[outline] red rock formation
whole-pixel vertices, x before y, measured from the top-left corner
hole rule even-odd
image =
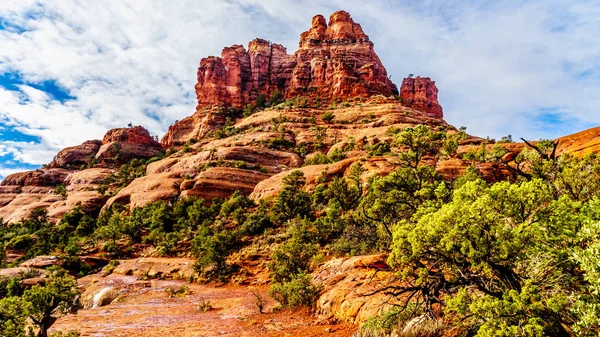
[[[438,91],[434,81],[427,77],[418,77],[414,78],[405,78],[402,83],[400,92],[400,96],[404,105],[423,112],[427,113],[430,117],[439,118],[439,119],[443,118],[443,113],[442,108],[438,102]]]
[[[22,172],[9,175],[4,179],[0,185],[5,186],[55,186],[63,182],[67,177],[69,172],[63,169],[40,169],[37,170]]]
[[[162,139],[161,144],[166,148],[174,146],[179,146],[184,144],[191,139],[201,139],[210,132],[216,129],[223,127],[225,123],[225,117],[217,112],[200,110],[193,115],[185,118],[181,121],[177,121],[169,127],[168,131]]]
[[[61,168],[77,167],[88,164],[91,158],[94,158],[98,151],[102,143],[100,140],[91,140],[85,142],[82,144],[77,146],[65,148],[57,154],[54,160],[50,163],[50,167],[63,167]]]
[[[96,158],[100,161],[115,161],[121,163],[125,163],[134,158],[150,158],[159,155],[163,151],[160,143],[153,138],[146,129],[140,126],[129,128],[122,128],[109,130],[104,137],[102,141],[102,145],[96,154]]]
[[[201,139],[208,131],[222,126],[212,113],[203,108],[215,105],[221,105],[239,108],[255,101],[260,94],[268,98],[275,91],[281,92],[286,100],[297,97],[318,98],[323,102],[327,102],[360,96],[364,97],[379,94],[390,96],[399,93],[396,85],[388,78],[386,70],[374,50],[373,44],[358,23],[354,22],[350,15],[344,11],[337,11],[331,15],[329,25],[323,16],[317,15],[312,20],[312,28],[301,34],[298,52],[293,55],[288,55],[285,47],[262,39],[256,39],[250,42],[247,50],[241,45],[235,45],[223,49],[220,57],[213,56],[201,59],[197,74],[197,83],[195,87],[198,103],[196,114],[172,125],[161,143],[165,148],[180,145],[192,138]]]
[[[328,26],[323,15],[315,16],[312,21],[312,27],[301,35],[299,50],[293,55],[288,55],[284,47],[261,39],[250,41],[247,52],[240,44],[223,49],[221,57],[209,57],[201,60],[196,87],[199,108],[210,105],[220,104],[241,108],[247,103],[254,101],[259,94],[269,95],[276,90],[281,91],[285,98],[293,98],[298,96],[319,97],[326,100],[343,99],[350,97],[378,94],[390,95],[398,93],[397,87],[387,78],[387,73],[380,60],[374,51],[372,43],[359,24],[355,23],[347,12],[339,11],[332,14]]]

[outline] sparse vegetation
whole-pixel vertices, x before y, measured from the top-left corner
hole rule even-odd
[[[464,129],[419,126],[388,130],[385,139],[351,138],[328,153],[309,155],[306,164],[331,164],[346,158],[346,150],[366,150],[369,156],[390,156],[398,168],[383,177],[365,174],[365,162],[358,161],[345,170],[337,172],[325,166],[321,174],[310,173],[310,186],[301,170],[290,171],[282,180],[281,191],[271,199],[255,202],[239,191],[227,199],[206,200],[190,198],[154,202],[131,210],[116,203],[100,214],[88,214],[80,204],[56,223],[51,222],[44,210],[36,210],[18,224],[0,226],[0,263],[7,265],[6,252],[23,254],[21,259],[50,254],[63,256],[75,274],[89,272],[86,266],[74,263],[78,256],[103,247],[101,253],[114,258],[131,256],[135,246],[143,243],[154,256],[194,256],[197,281],[226,281],[247,273],[239,259],[240,249],[262,247],[252,251],[260,258],[270,258],[268,269],[272,281],[269,293],[282,307],[313,306],[320,290],[319,285],[311,283],[311,272],[330,257],[382,253],[389,254],[388,263],[401,282],[387,290],[402,304],[366,323],[362,332],[374,335],[392,334],[416,319],[422,319],[429,332],[438,330],[440,320],[474,336],[593,336],[600,328],[598,254],[599,241],[600,156],[592,155],[581,158],[556,154],[556,143],[550,141],[528,142],[525,149],[505,163],[501,159],[509,152],[502,145],[482,144],[459,156],[473,162],[460,177],[444,178],[433,165],[438,159],[456,157],[458,145],[466,136]],[[0,324],[12,324],[4,330],[23,335],[25,321],[33,310],[22,301],[36,302],[35,296],[15,279],[1,282]],[[104,192],[110,194],[144,174],[150,161],[131,161],[107,180]],[[310,143],[284,144],[289,135],[282,128],[287,119],[278,117],[272,124],[279,132],[278,140],[262,145],[292,149],[305,155],[314,150]],[[260,168],[242,160],[228,161],[218,159],[214,148],[209,150],[213,159],[197,167],[198,171],[217,165],[253,170]],[[484,182],[478,164],[490,162],[504,170],[508,181]],[[325,150],[325,127],[312,127],[316,148]],[[164,290],[170,296],[182,296],[190,289],[181,287]],[[264,310],[264,299],[255,294],[258,311]],[[62,284],[72,284],[68,276],[56,274]],[[211,309],[210,302],[202,301],[198,308],[203,311]],[[107,275],[115,268],[117,262],[111,262],[104,270]]]
[[[190,291],[189,287],[185,285],[181,285],[178,287],[166,287],[165,292],[169,298],[178,297],[182,297],[188,295]]]

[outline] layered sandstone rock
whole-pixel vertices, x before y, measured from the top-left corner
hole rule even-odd
[[[298,52],[289,56],[283,46],[259,38],[250,42],[247,51],[242,45],[235,45],[223,49],[221,57],[209,57],[201,60],[197,75],[196,91],[198,102],[198,112],[203,107],[214,105],[222,105],[241,108],[248,103],[253,103],[260,94],[268,97],[275,91],[281,92],[286,99],[300,96],[318,98],[324,101],[341,100],[352,97],[379,94],[388,96],[399,93],[397,88],[388,77],[387,72],[374,50],[374,46],[359,24],[354,22],[350,15],[344,11],[339,11],[332,14],[328,25],[322,15],[315,16],[312,21],[312,28],[301,34]],[[196,135],[203,135],[197,129],[198,122],[204,115],[195,117],[195,122],[183,120],[173,132],[192,132]],[[174,145],[171,135],[168,133],[162,145]]]
[[[102,144],[95,157],[97,160],[102,161],[125,163],[134,158],[150,158],[159,155],[163,152],[162,148],[159,142],[152,137],[146,129],[140,126],[135,126],[137,127],[113,129],[107,132],[102,141]]]
[[[212,131],[222,128],[225,123],[225,119],[223,115],[217,111],[209,110],[199,110],[191,116],[187,117],[180,121],[177,121],[169,127],[168,131],[162,139],[161,143],[165,148],[182,145],[192,139],[200,139],[204,137]]]
[[[332,318],[356,324],[364,323],[368,319],[388,310],[394,306],[403,303],[401,298],[392,298],[387,292],[388,287],[398,286],[400,283],[388,266],[384,255],[373,255],[371,256],[358,256],[331,260],[318,268],[313,274],[313,283],[324,286],[321,295],[317,302],[317,310],[320,315],[330,319]]]
[[[17,173],[9,175],[0,184],[2,186],[42,186],[55,186],[63,182],[70,172],[64,169],[57,168],[55,169],[42,169]]]
[[[438,101],[438,90],[434,81],[427,77],[418,77],[414,78],[405,78],[402,83],[400,93],[400,97],[404,105],[423,112],[434,118],[443,118],[443,111]]]
[[[80,145],[66,148],[59,152],[49,166],[52,167],[68,168],[73,167],[77,168],[83,165],[87,165],[96,155],[102,144],[102,140],[92,140],[84,142]]]
[[[568,153],[577,156],[582,157],[588,154],[600,152],[600,127],[596,127],[590,129],[556,139],[559,143],[557,149],[557,154]]]

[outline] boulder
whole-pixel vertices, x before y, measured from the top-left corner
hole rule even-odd
[[[90,162],[95,156],[100,148],[102,141],[100,140],[91,140],[85,142],[80,145],[66,148],[59,152],[50,164],[50,167],[60,167],[65,168],[78,167],[89,164]]]
[[[146,129],[140,126],[133,127],[114,129],[108,131],[102,140],[102,144],[95,157],[98,161],[109,162],[126,163],[135,158],[142,158],[147,159],[161,154],[163,151],[160,143],[153,138]]]

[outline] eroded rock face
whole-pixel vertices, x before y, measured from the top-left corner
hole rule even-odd
[[[331,14],[328,25],[322,15],[315,16],[312,21],[312,27],[307,31],[301,34],[299,49],[295,54],[297,64],[293,72],[290,85],[285,92],[286,97],[307,96],[318,96],[325,99],[342,99],[359,96],[369,96],[375,94],[382,94],[388,96],[398,93],[397,87],[388,77],[387,72],[374,50],[373,44],[364,32],[359,24],[354,22],[349,13],[341,10]]]
[[[43,169],[23,172],[12,174],[6,177],[0,185],[5,186],[55,186],[64,182],[69,173],[67,170],[57,168],[55,169]]]
[[[434,81],[427,77],[417,77],[415,78],[405,78],[402,83],[400,93],[403,105],[407,106],[426,113],[431,117],[436,118],[443,118],[443,111],[438,101],[438,90]]]
[[[95,157],[97,160],[102,161],[125,163],[134,158],[150,158],[161,154],[163,151],[160,143],[153,138],[146,129],[140,126],[128,128],[121,128],[109,130],[102,140],[102,144]]]
[[[331,260],[319,267],[313,274],[313,283],[323,285],[323,290],[317,302],[317,312],[323,317],[331,319],[333,318],[355,324],[359,324],[401,303],[402,299],[392,298],[385,291],[386,287],[390,287],[399,284],[386,262],[386,255],[372,255],[370,256],[358,256]]]
[[[334,99],[342,100],[349,97],[366,96],[377,94],[390,95],[398,93],[397,87],[389,80],[387,72],[374,50],[373,44],[358,23],[354,22],[349,13],[341,10],[332,14],[327,25],[324,16],[318,15],[312,19],[312,28],[301,34],[298,52],[293,55],[288,55],[285,47],[262,39],[256,39],[250,42],[247,51],[242,45],[235,45],[223,49],[221,57],[212,56],[201,60],[197,75],[196,93],[198,100],[198,108],[217,104],[241,108],[246,104],[255,101],[260,93],[267,97],[277,90],[283,94],[284,98],[293,98],[298,96],[315,97],[330,101]]]
[[[187,117],[180,121],[177,121],[169,127],[168,131],[162,139],[161,144],[166,148],[174,146],[179,146],[184,144],[191,139],[198,139],[202,138],[212,131],[222,128],[225,124],[225,117],[217,111],[208,111],[200,110],[191,116]]]
[[[86,165],[95,157],[102,144],[102,140],[92,140],[84,142],[80,145],[66,148],[59,152],[49,166],[52,167],[62,168],[79,167]]]

